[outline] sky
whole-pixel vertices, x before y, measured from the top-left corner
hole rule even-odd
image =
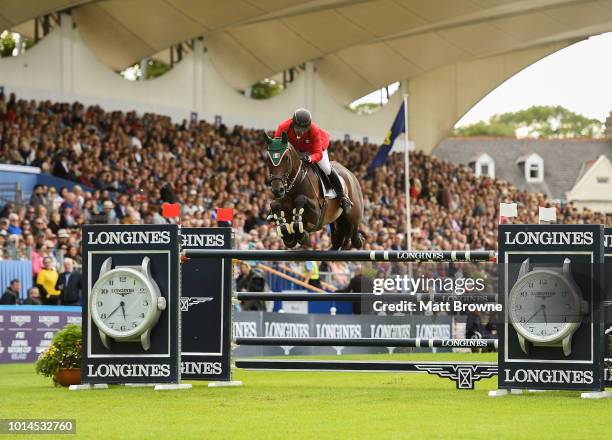
[[[461,118],[455,126],[461,126],[488,119],[495,114],[520,110],[535,105],[560,105],[590,118],[596,118],[604,122],[612,107],[612,33],[606,33],[580,42],[554,53],[531,65],[506,81],[486,96]],[[380,102],[380,93],[377,91],[358,100],[358,102]]]

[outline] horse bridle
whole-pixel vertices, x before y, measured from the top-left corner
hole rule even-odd
[[[288,195],[295,185],[298,177],[301,173],[302,169],[302,165],[303,165],[301,160],[299,160],[299,164],[298,169],[290,183],[289,182],[289,176],[293,167],[293,162],[292,155],[290,154],[288,155],[290,164],[288,172],[280,176],[274,176],[270,178],[270,185],[276,180],[280,180],[283,185],[286,189],[285,190],[285,196]],[[299,181],[303,180],[303,176],[301,180]]]

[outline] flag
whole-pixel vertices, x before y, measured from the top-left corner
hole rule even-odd
[[[162,216],[165,218],[171,218],[180,217],[180,204],[178,203],[171,204],[169,203],[163,203],[162,206]]]
[[[555,207],[549,207],[551,208],[543,207],[539,207],[539,221],[540,223],[544,222],[548,222],[555,223],[557,220],[557,212]]]
[[[511,223],[511,219],[518,216],[517,203],[500,203],[499,224],[504,224]]]
[[[217,221],[221,222],[222,221],[231,222],[233,219],[233,209],[231,208],[217,208]]]
[[[384,142],[379,149],[376,155],[368,167],[368,171],[371,171],[383,164],[386,160],[398,135],[405,132],[405,110],[404,103],[402,103],[390,130],[387,135]]]

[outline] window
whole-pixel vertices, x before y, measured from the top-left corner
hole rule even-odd
[[[469,163],[474,173],[477,177],[486,176],[493,178],[495,177],[495,163],[493,159],[489,154],[483,153],[474,159]]]
[[[544,162],[541,156],[535,153],[533,153],[528,155],[520,157],[517,161],[517,163],[521,168],[524,172],[525,180],[530,183],[538,183],[544,181]]]
[[[602,184],[608,184],[609,182],[609,177],[605,176],[599,176],[601,177],[597,177],[597,183]]]

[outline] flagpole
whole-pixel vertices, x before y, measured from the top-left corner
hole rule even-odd
[[[408,112],[408,93],[403,93],[404,111],[404,119],[405,153],[404,163],[405,167],[405,187],[406,209],[406,240],[408,253],[412,250],[411,239],[412,241],[411,214],[410,191],[409,154]],[[409,278],[413,278],[413,270],[412,263],[408,263],[408,274]]]
[[[411,242],[412,233],[411,228],[411,217],[410,194],[410,185],[409,181],[410,177],[409,170],[409,145],[408,122],[408,94],[403,94],[404,108],[405,128],[404,132],[405,138],[405,158],[404,162],[405,166],[405,186],[406,208],[406,226],[407,224],[406,232],[407,250],[412,251]]]

